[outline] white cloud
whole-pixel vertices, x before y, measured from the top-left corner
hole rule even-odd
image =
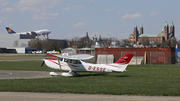
[[[61,8],[64,10],[78,10],[84,7],[85,6],[76,5],[68,4],[67,7]]]
[[[177,28],[180,28],[180,25],[178,25]]]
[[[47,24],[48,23],[45,23],[41,24],[41,26],[46,26]]]
[[[11,12],[15,10],[12,8],[5,8],[1,10],[3,11],[1,12]]]
[[[5,26],[9,26],[7,27],[13,26],[13,24],[8,24]]]
[[[91,0],[87,3],[92,3],[96,0]]]
[[[0,2],[1,6],[5,6],[10,5],[8,4],[10,3],[5,0],[0,0]]]
[[[75,23],[74,27],[82,27],[86,26],[86,24],[82,22],[80,22],[76,24]]]
[[[151,11],[150,16],[154,16],[159,15],[159,13],[155,11],[153,12],[152,13]]]
[[[2,23],[2,20],[0,20],[0,23]]]
[[[118,14],[116,15],[121,15],[122,11],[120,10],[116,12]]]
[[[106,9],[103,11],[108,12],[112,11],[112,9]]]
[[[63,23],[62,25],[61,23],[60,27],[64,27]]]
[[[127,14],[122,17],[124,19],[134,19],[141,18],[143,16],[141,14],[137,13],[131,15],[129,14]]]
[[[58,4],[63,0],[20,0],[22,1],[18,2],[18,5],[17,5],[21,11],[27,11],[28,10],[36,12],[42,12],[47,10],[48,9],[53,8],[57,6],[58,6]]]
[[[58,13],[42,13],[39,15],[34,15],[33,19],[38,20],[38,19],[43,20],[47,20],[55,18],[57,15],[58,17]]]

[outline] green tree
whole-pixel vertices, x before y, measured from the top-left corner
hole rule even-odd
[[[150,45],[149,40],[149,38],[145,36],[143,37],[141,37],[140,42],[142,45],[146,46]]]
[[[42,44],[41,39],[37,38],[35,39],[31,39],[28,43],[29,48],[30,47],[34,47],[38,49],[42,50]]]

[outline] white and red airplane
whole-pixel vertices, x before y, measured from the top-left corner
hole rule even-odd
[[[62,76],[72,76],[81,75],[76,72],[122,72],[126,71],[126,66],[127,68],[128,64],[134,55],[130,53],[127,53],[116,62],[111,64],[96,64],[86,63],[84,60],[93,58],[95,56],[85,54],[83,55],[74,55],[68,56],[58,55],[50,54],[46,54],[46,56],[54,57],[56,58],[46,58],[42,60],[44,61],[43,64],[41,66],[45,63],[47,66],[53,69],[54,69],[54,72],[50,72],[50,75],[54,76],[58,75],[55,71],[56,70],[69,71],[68,73],[62,73]]]

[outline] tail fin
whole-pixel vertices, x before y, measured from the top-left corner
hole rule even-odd
[[[6,27],[7,32],[10,34],[14,34],[17,33],[8,27]]]
[[[135,54],[127,53],[116,62],[114,63],[117,63],[128,64],[134,55]]]

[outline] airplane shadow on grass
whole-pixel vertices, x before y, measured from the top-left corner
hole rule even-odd
[[[120,77],[131,77],[131,75],[107,75],[110,73],[92,73],[94,74],[88,73],[90,74],[83,74],[75,76],[72,77],[82,77],[95,76],[107,76]]]
[[[82,77],[95,76],[104,76],[108,74],[109,73],[91,73],[93,74],[90,73],[88,74],[82,74],[75,76],[72,77]]]

